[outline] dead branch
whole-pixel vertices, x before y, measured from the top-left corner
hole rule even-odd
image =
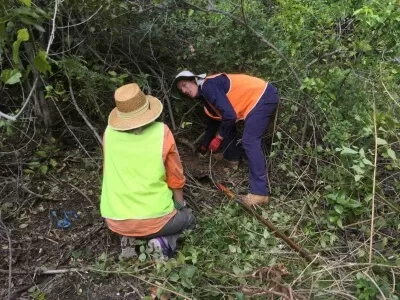
[[[87,117],[84,113],[80,108],[77,103],[72,87],[72,83],[70,78],[66,72],[65,74],[68,80],[69,85],[69,89],[72,101],[77,111],[83,119],[84,120],[86,124],[92,132],[95,137],[97,141],[100,146],[102,145],[102,140],[100,136],[97,132],[93,125],[92,125]]]
[[[295,77],[300,87],[302,83],[297,73],[291,65],[290,63],[284,54],[273,44],[268,40],[260,33],[252,27],[246,23],[246,21],[239,18],[227,12],[217,9],[214,5],[212,1],[209,1],[209,6],[205,9],[189,3],[185,1],[184,2],[185,4],[198,10],[209,13],[209,12],[213,12],[226,16],[230,18],[236,22],[244,26],[256,36],[265,44],[269,46],[272,49],[283,59],[290,69]]]
[[[8,298],[9,300],[11,299],[11,295],[12,277],[12,245],[10,235],[10,231],[5,225],[2,220],[1,215],[1,209],[0,212],[0,228],[4,230],[6,234],[8,242],[9,258],[8,256],[9,262],[8,266],[9,266],[8,270],[6,270],[6,272],[8,275]]]
[[[14,116],[6,115],[8,114],[2,113],[0,110],[0,119],[3,118],[8,119],[6,120],[16,121],[18,118],[23,112],[27,106],[30,101],[35,90],[38,82],[39,77],[38,75],[35,79],[30,92],[23,105],[19,112]],[[54,3],[54,12],[52,22],[52,28],[46,51],[48,55],[49,51],[54,39],[54,35],[56,27],[55,23],[57,15],[58,9],[58,5],[60,0],[55,0]]]

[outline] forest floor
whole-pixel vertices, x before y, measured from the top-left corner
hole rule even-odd
[[[33,174],[24,174],[24,164],[19,165],[19,178],[9,178],[7,172],[4,168],[0,178],[8,179],[3,182],[2,189],[3,200],[1,204],[0,243],[0,299],[141,299],[145,296],[154,297],[154,285],[147,283],[144,277],[124,276],[123,272],[102,272],[108,264],[120,264],[125,267],[132,263],[119,260],[120,248],[120,237],[108,229],[99,213],[99,198],[101,191],[101,170],[99,157],[90,160],[81,156],[78,151],[69,151],[57,156],[57,165],[45,174],[41,174],[40,168]],[[187,186],[185,190],[189,204],[195,211],[206,210],[212,211],[215,204],[213,200],[219,193],[209,177],[210,156],[204,158],[194,155],[183,146],[181,156],[187,176]],[[224,183],[237,191],[244,190],[247,183],[247,169],[243,163],[240,169],[232,175],[228,169],[216,168],[224,173],[213,172],[214,176],[225,179]],[[71,211],[77,213],[77,218],[70,218],[71,226],[65,229],[59,228],[57,222],[65,212]],[[133,262],[137,268],[150,269],[155,266],[155,261]],[[58,219],[50,213],[56,212]]]
[[[338,236],[327,230],[303,233],[319,222],[314,213],[320,208],[318,203],[312,204],[302,199],[293,187],[284,199],[272,198],[272,203],[261,211],[262,215],[269,218],[296,241],[324,260],[326,266],[314,269],[296,253],[276,238],[254,219],[236,206],[216,188],[216,182],[222,182],[236,194],[246,193],[248,185],[248,169],[245,161],[241,163],[239,170],[233,171],[219,167],[214,158],[194,156],[190,149],[183,144],[178,144],[186,175],[185,197],[199,220],[198,229],[194,235],[184,237],[185,257],[177,257],[178,263],[162,267],[150,257],[125,261],[120,260],[120,237],[110,231],[99,214],[99,199],[101,191],[101,153],[93,148],[89,157],[80,151],[61,147],[40,148],[37,144],[33,152],[30,145],[16,152],[13,147],[4,149],[0,173],[1,204],[0,217],[0,299],[157,299],[175,299],[180,295],[196,295],[196,299],[210,299],[210,293],[217,299],[245,299],[244,294],[266,300],[266,295],[279,295],[284,299],[326,299],[326,292],[334,299],[356,299],[355,274],[364,272],[366,264],[358,263],[368,249],[368,236],[350,226]],[[388,274],[389,282],[393,273],[393,291],[398,288],[395,284],[399,268],[395,267],[390,272],[386,263],[393,254],[381,252],[386,261],[378,271]],[[66,229],[59,228],[53,210],[59,218],[65,212],[74,211],[78,218],[71,218],[71,226]],[[270,182],[277,189],[283,185],[276,170],[270,170]],[[287,282],[281,281],[283,275],[289,274],[285,266],[289,266],[294,275]],[[387,237],[399,240],[395,233],[386,233]],[[274,267],[278,268],[274,278],[270,278]],[[202,287],[192,285],[195,278]],[[364,281],[360,281],[366,288],[370,288]],[[296,293],[291,288],[298,285]],[[179,271],[170,273],[179,266]],[[141,254],[146,251],[140,246]],[[327,245],[321,248],[321,241]],[[394,243],[392,249],[399,249]],[[203,289],[206,296],[202,297]]]

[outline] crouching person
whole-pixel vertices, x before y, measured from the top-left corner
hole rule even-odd
[[[183,231],[194,229],[196,220],[190,210],[186,208],[182,190],[185,180],[183,169],[173,135],[167,125],[155,121],[161,113],[163,108],[161,102],[156,98],[149,95],[144,95],[137,84],[131,83],[117,89],[114,95],[116,106],[109,115],[108,125],[105,131],[103,140],[104,160],[103,180],[100,209],[102,217],[104,217],[109,228],[121,236],[122,257],[127,258],[135,256],[134,242],[135,238],[148,239],[148,249],[161,259],[172,256],[175,252],[178,238]]]

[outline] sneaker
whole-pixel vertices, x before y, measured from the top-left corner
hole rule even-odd
[[[151,239],[148,242],[148,249],[151,254],[153,254],[156,259],[165,260],[166,260],[173,255],[172,250],[169,245],[167,240],[163,237],[159,237]]]
[[[120,257],[123,259],[129,259],[138,256],[135,249],[135,238],[131,237],[123,236],[121,238],[121,252]]]

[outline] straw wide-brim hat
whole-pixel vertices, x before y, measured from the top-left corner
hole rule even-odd
[[[162,103],[156,98],[152,96],[144,94],[136,83],[132,83],[130,84],[124,85],[116,90],[114,96],[116,107],[111,112],[108,119],[108,124],[113,130],[125,131],[141,127],[155,121],[161,114],[163,107]]]

